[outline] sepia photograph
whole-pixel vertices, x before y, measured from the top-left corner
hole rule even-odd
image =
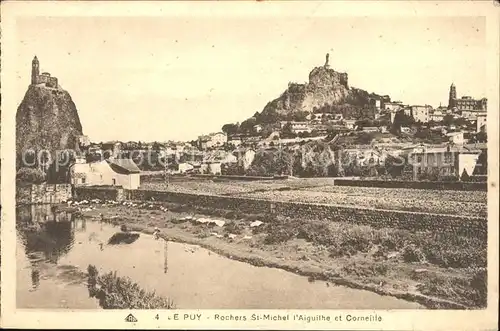
[[[2,250],[12,251],[12,287],[1,287],[13,294],[11,310],[83,311],[122,310],[125,324],[142,320],[133,310],[237,310],[209,315],[211,321],[256,321],[331,322],[313,310],[360,310],[340,317],[348,322],[381,323],[380,310],[485,311],[492,294],[487,279],[493,269],[488,253],[488,209],[497,190],[498,160],[498,94],[492,97],[491,68],[488,17],[479,15],[321,15],[281,15],[275,10],[272,15],[140,15],[20,15],[11,20],[11,77],[8,81],[10,104],[2,112],[2,163],[11,170],[2,169],[2,228],[12,229],[8,247],[2,233]],[[180,314],[182,320],[203,321],[202,314]],[[275,310],[268,314],[245,314],[245,310]],[[282,310],[298,310],[292,315]]]

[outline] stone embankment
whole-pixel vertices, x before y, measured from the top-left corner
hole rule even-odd
[[[262,213],[280,216],[297,218],[329,220],[339,222],[346,222],[359,225],[368,225],[378,228],[390,227],[416,231],[425,230],[451,232],[458,235],[487,238],[487,218],[456,215],[377,209],[325,204],[273,201],[272,200],[199,194],[144,190],[130,190],[111,188],[100,188],[83,187],[75,189],[75,199],[81,200],[85,199],[89,200],[93,199],[123,201],[127,200],[136,201],[152,201],[165,202],[209,208],[222,209],[242,213]]]

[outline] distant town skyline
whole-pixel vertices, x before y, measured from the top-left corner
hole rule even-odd
[[[381,94],[389,94],[391,98],[409,104],[447,105],[450,84],[455,83],[458,97],[469,95],[476,98],[486,97],[486,58],[485,19],[480,17],[378,18],[359,17],[271,18],[160,18],[151,17],[135,18],[84,17],[70,18],[41,17],[17,20],[17,106],[21,101],[31,79],[31,61],[36,54],[42,71],[58,77],[60,86],[69,92],[76,104],[84,132],[92,141],[129,140],[142,141],[191,140],[200,135],[220,130],[223,124],[243,121],[284,92],[289,82],[306,82],[313,67],[324,65],[325,53],[330,53],[330,66],[337,71],[348,73],[350,86]]]

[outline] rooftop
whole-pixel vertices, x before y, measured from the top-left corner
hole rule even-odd
[[[139,173],[141,172],[137,165],[130,159],[111,159],[113,160],[108,160],[108,162],[111,168],[115,171],[122,174],[130,174]]]

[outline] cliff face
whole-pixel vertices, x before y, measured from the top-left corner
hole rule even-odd
[[[268,103],[262,113],[270,112],[274,112],[280,115],[292,114],[299,111],[312,112],[316,108],[320,108],[326,105],[350,105],[359,107],[370,106],[370,97],[375,95],[360,89],[350,88],[348,84],[348,77],[347,73],[341,73],[329,68],[328,66],[321,66],[313,69],[309,75],[309,82],[305,84],[290,83],[288,87],[282,95],[276,99]]]
[[[76,107],[71,97],[68,92],[60,88],[49,88],[42,85],[30,85],[22,101],[17,110],[16,117],[16,153],[18,157],[24,152],[30,149],[37,151],[44,150],[50,151],[53,156],[57,150],[74,149],[78,147],[78,137],[82,135],[82,128]]]

